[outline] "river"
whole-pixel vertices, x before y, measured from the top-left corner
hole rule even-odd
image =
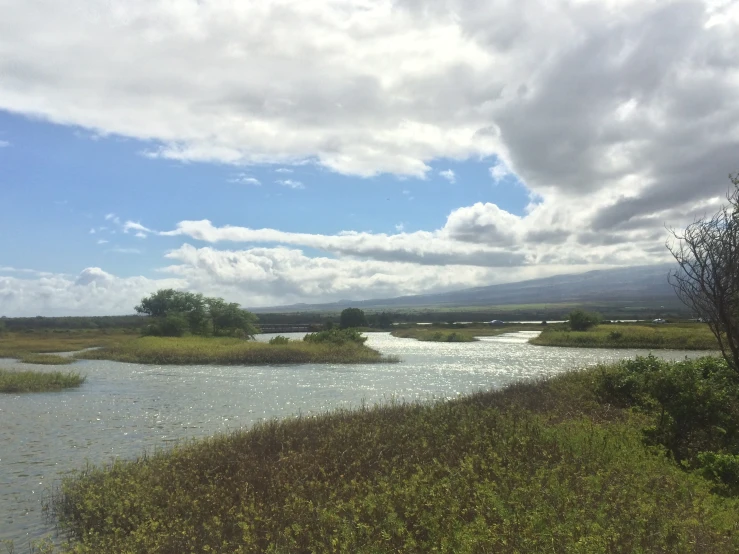
[[[87,376],[87,381],[78,389],[52,393],[0,394],[0,539],[14,539],[17,551],[26,551],[29,541],[53,532],[53,523],[45,521],[42,506],[54,484],[66,473],[84,467],[86,463],[106,463],[117,457],[134,458],[145,450],[165,448],[177,440],[209,435],[248,426],[261,419],[322,412],[335,408],[397,399],[416,400],[444,399],[483,389],[497,388],[518,380],[553,375],[570,369],[649,353],[643,350],[620,350],[541,347],[528,344],[527,340],[539,332],[522,332],[487,338],[475,343],[436,343],[394,338],[387,333],[370,333],[367,344],[385,354],[400,356],[401,364],[358,365],[226,366],[155,366],[102,361],[79,361],[70,368]],[[656,355],[670,360],[695,356],[697,352],[655,351]],[[19,369],[30,367],[12,360],[0,359],[0,367]],[[260,335],[257,340],[268,340],[271,335]],[[287,335],[298,339],[304,334]]]

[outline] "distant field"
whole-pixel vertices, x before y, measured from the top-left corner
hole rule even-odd
[[[591,330],[578,332],[569,330],[565,325],[548,326],[538,337],[529,340],[531,344],[547,346],[602,348],[680,349],[685,350],[718,350],[718,344],[707,325],[699,323],[651,324],[630,324],[616,324],[600,325]]]

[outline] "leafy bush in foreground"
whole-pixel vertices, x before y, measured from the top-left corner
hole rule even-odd
[[[636,406],[654,415],[653,425],[644,431],[649,442],[665,446],[676,460],[690,468],[703,468],[703,475],[718,480],[727,492],[739,490],[739,390],[739,378],[723,359],[711,357],[672,363],[651,356],[628,360],[602,371],[598,388],[603,400],[623,406]]]

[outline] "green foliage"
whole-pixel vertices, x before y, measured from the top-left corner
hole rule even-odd
[[[501,334],[527,330],[540,330],[540,325],[512,324],[494,327],[484,324],[477,324],[465,325],[455,324],[451,326],[454,330],[438,330],[438,326],[420,326],[405,328],[394,329],[390,335],[400,338],[412,338],[420,341],[435,342],[474,342],[478,340],[477,337],[488,336],[496,336]]]
[[[142,335],[147,336],[176,337],[183,337],[189,326],[187,318],[183,315],[179,313],[172,313],[167,315],[159,317],[155,322],[149,325],[142,330]]]
[[[568,317],[570,328],[574,331],[585,331],[599,324],[602,318],[597,312],[588,312],[581,310],[575,310],[570,313]]]
[[[346,308],[341,312],[340,321],[340,326],[342,329],[362,327],[367,327],[368,323],[364,311],[358,308]]]
[[[129,462],[117,461],[104,468],[88,467],[78,475],[65,479],[52,507],[65,529],[81,541],[71,548],[76,553],[151,552],[228,552],[249,553],[312,552],[468,552],[562,552],[585,554],[596,552],[692,552],[733,553],[739,548],[736,518],[738,501],[714,496],[703,479],[683,472],[665,456],[656,455],[642,444],[639,421],[596,403],[592,384],[597,372],[563,375],[548,382],[515,385],[503,391],[481,393],[447,402],[428,404],[399,403],[259,424],[248,430],[188,443]]]
[[[397,358],[383,356],[378,352],[354,340],[330,341],[289,341],[285,344],[271,344],[253,341],[246,341],[230,337],[200,337],[190,336],[179,338],[155,337],[144,337],[105,348],[81,352],[75,356],[84,359],[100,359],[134,363],[188,365],[201,364],[246,365],[325,363],[373,363],[398,362]],[[347,330],[340,333],[352,334]]]
[[[600,325],[587,331],[573,332],[563,325],[548,325],[539,336],[531,339],[530,343],[543,346],[554,346],[600,348],[680,349],[687,350],[717,350],[718,346],[715,338],[706,325],[693,323],[653,325],[628,323],[630,324]]]
[[[162,289],[142,299],[141,304],[135,307],[136,312],[152,317],[156,320],[144,329],[143,334],[155,336],[181,336],[187,331],[194,335],[207,336],[211,334],[218,336],[230,336],[250,338],[260,331],[256,324],[257,316],[243,309],[236,303],[228,303],[221,298],[205,297],[201,294],[179,291],[172,289]]]
[[[687,467],[700,469],[704,475],[717,479],[727,491],[739,491],[739,474],[737,462],[739,453],[739,379],[724,359],[710,357],[674,363],[665,362],[651,355],[627,361],[602,370],[598,390],[603,400],[622,406],[636,406],[654,416],[652,425],[645,429],[645,437],[651,444],[659,444],[667,448],[675,459]]]
[[[272,338],[268,341],[269,344],[274,345],[288,344],[291,340],[289,338],[281,335],[279,335]]]
[[[23,363],[45,365],[66,365],[74,363],[75,359],[67,356],[61,356],[50,354],[27,353],[20,356],[19,361]]]
[[[12,332],[0,337],[0,357],[18,358],[39,353],[60,352],[68,352],[86,348],[103,346],[130,340],[135,337],[135,329],[127,333],[119,331],[111,332],[107,330],[65,330],[61,332],[43,329],[38,332],[30,333],[25,332],[21,333]]]
[[[331,329],[308,334],[304,337],[303,341],[310,343],[327,343],[339,345],[350,344],[354,344],[363,345],[367,338],[363,336],[360,332],[353,328],[343,328],[341,329],[333,328]]]
[[[0,368],[0,393],[16,393],[53,391],[80,386],[86,379],[78,373],[74,373],[27,371],[11,371]]]

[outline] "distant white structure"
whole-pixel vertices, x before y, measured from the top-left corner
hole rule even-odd
[[[666,323],[666,320],[660,318],[652,320],[652,323],[657,324],[662,324]]]
[[[505,325],[505,322],[500,320],[492,320],[487,323],[490,325]]]

